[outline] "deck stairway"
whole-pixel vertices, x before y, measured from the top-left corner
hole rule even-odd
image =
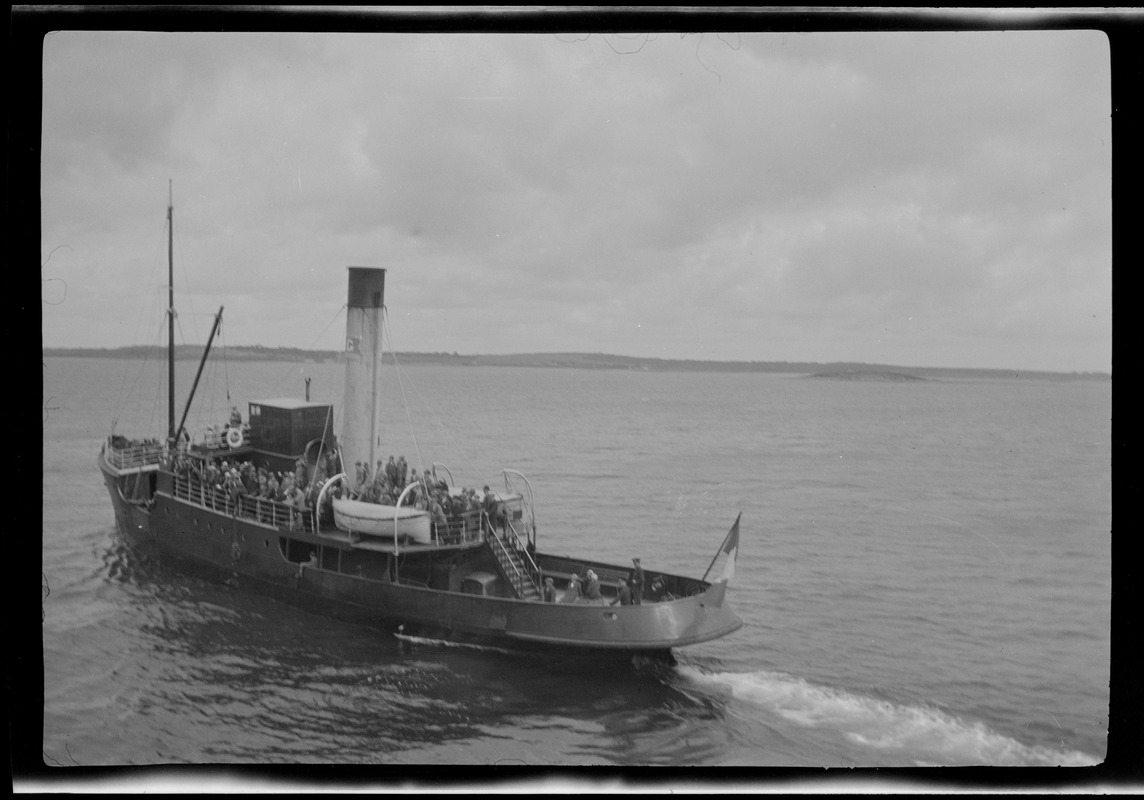
[[[526,550],[520,543],[510,524],[499,538],[496,531],[490,528],[486,528],[486,542],[497,562],[500,572],[512,588],[515,596],[520,599],[540,601],[541,595],[537,580],[539,573]]]

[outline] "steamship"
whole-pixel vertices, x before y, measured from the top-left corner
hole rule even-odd
[[[424,483],[409,483],[394,503],[369,502],[357,494],[362,475],[347,472],[346,465],[365,464],[369,481],[378,458],[378,388],[386,270],[352,265],[348,270],[344,391],[338,432],[335,406],[302,398],[269,398],[249,402],[245,420],[193,441],[184,427],[195,389],[176,423],[174,389],[174,297],[168,301],[168,429],[165,439],[137,440],[108,435],[97,457],[120,532],[168,565],[211,572],[285,602],[404,636],[424,636],[499,646],[670,656],[672,649],[726,637],[744,624],[726,601],[740,541],[737,517],[701,579],[647,569],[642,584],[631,585],[632,567],[544,552],[538,542],[532,485],[522,472],[503,468],[491,504],[442,517],[425,507]],[[223,460],[286,473],[303,464],[313,502],[301,505],[233,491],[204,477]],[[432,465],[436,489],[457,498],[463,491],[445,464]],[[198,368],[200,376],[223,313],[220,308]],[[590,571],[594,596],[571,600]],[[173,228],[173,207],[168,205],[168,229]],[[173,271],[169,237],[167,266]]]

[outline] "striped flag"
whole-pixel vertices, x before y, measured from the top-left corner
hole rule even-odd
[[[721,549],[721,553],[727,556],[722,575],[719,580],[728,583],[733,578],[739,543],[739,516],[736,520]]]
[[[727,588],[734,575],[735,567],[739,546],[740,514],[736,520],[704,575],[702,580],[707,581],[709,575],[715,572],[718,576],[712,580],[713,586],[707,591],[707,601],[716,606],[721,605]]]

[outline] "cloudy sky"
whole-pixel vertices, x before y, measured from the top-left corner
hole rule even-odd
[[[715,360],[878,362],[899,365],[1070,371],[1110,371],[1112,339],[1110,48],[1103,32],[1046,30],[1025,32],[737,34],[271,34],[58,32],[44,40],[41,192],[44,347],[111,347],[159,342],[167,270],[166,206],[173,181],[179,342],[202,343],[215,310],[225,304],[224,344],[340,349],[346,265],[385,266],[392,346],[399,350],[466,353],[575,352]]]

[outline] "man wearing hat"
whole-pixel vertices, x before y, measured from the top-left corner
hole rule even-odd
[[[633,569],[629,578],[629,583],[631,584],[632,600],[633,604],[637,605],[641,605],[642,601],[644,581],[644,573],[639,558],[633,558]]]

